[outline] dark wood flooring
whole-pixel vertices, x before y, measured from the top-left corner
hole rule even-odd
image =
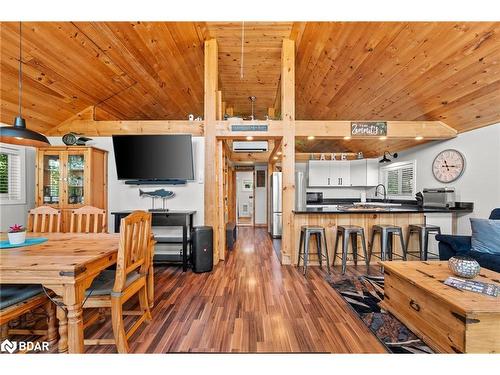
[[[199,352],[305,352],[354,353],[382,353],[386,350],[325,280],[325,272],[316,267],[310,267],[307,278],[302,275],[301,270],[291,266],[281,266],[273,248],[273,243],[265,228],[239,227],[238,240],[227,261],[219,263],[212,273],[195,274],[190,271],[182,273],[180,267],[156,267],[155,272],[155,305],[152,311],[153,321],[148,325],[143,325],[130,339],[131,352],[142,353]],[[88,328],[86,337],[109,337],[112,333],[109,319],[103,326]],[[87,346],[88,353],[102,353],[117,352],[114,346]],[[363,266],[357,270],[350,268],[349,272],[366,272]],[[333,278],[342,278],[337,267]]]

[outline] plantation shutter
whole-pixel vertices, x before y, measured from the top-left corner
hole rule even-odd
[[[415,193],[415,165],[413,161],[409,163],[406,163],[397,165],[393,165],[383,168],[383,174],[388,196],[401,197],[412,197]]]
[[[24,162],[23,164],[24,149],[2,146],[0,149],[0,201],[3,203],[19,203],[24,201],[24,189],[22,185],[24,182],[23,173]]]

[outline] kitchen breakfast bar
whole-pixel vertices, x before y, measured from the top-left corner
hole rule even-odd
[[[294,252],[291,257],[293,263],[297,264],[298,259],[301,228],[305,226],[321,227],[325,229],[328,254],[329,254],[330,264],[334,262],[333,255],[338,226],[358,226],[363,228],[366,241],[366,249],[370,248],[372,230],[374,225],[389,225],[401,228],[405,244],[410,225],[427,224],[437,217],[442,222],[448,224],[443,232],[455,232],[457,216],[471,213],[473,209],[473,204],[457,202],[454,208],[419,207],[415,204],[388,204],[371,202],[366,204],[352,203],[324,206],[308,206],[302,210],[294,210],[294,231],[295,241]],[[408,260],[419,260],[419,241],[417,235],[412,235],[406,249],[410,255]],[[399,238],[392,236],[392,250],[396,260],[403,255],[403,251]],[[309,252],[309,265],[318,265],[316,242],[311,240]],[[363,249],[360,236],[357,236],[357,252],[361,260],[358,264],[363,264]],[[377,235],[373,245],[372,253],[379,255],[381,250],[380,240]],[[352,247],[349,243],[348,264],[352,264]],[[342,254],[342,244],[340,240],[338,253]],[[338,266],[341,262],[337,259],[334,264]],[[430,246],[429,253],[435,253]]]

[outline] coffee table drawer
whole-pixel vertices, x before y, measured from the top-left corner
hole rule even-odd
[[[440,352],[445,352],[452,353],[465,351],[465,317],[459,312],[451,306],[436,298],[431,294],[418,286],[392,273],[385,273],[384,300],[380,305],[383,308],[389,311],[405,324],[410,329],[425,342],[434,349]]]

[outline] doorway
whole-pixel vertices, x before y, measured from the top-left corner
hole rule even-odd
[[[236,215],[237,225],[244,226],[254,226],[255,222],[255,201],[254,170],[239,171],[236,171],[236,183],[237,187],[236,192]]]

